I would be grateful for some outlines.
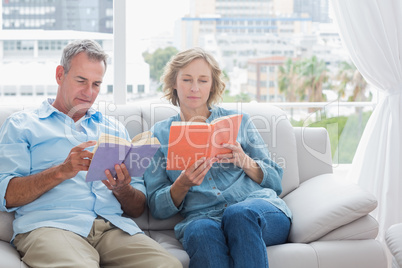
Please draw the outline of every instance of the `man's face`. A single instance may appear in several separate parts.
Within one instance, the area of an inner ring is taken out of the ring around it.
[[[100,87],[105,71],[105,66],[103,61],[98,61],[90,60],[85,53],[80,53],[71,60],[71,66],[69,72],[64,74],[64,69],[62,66],[58,66],[56,72],[56,78],[59,88],[56,99],[53,105],[59,110],[74,119],[75,121],[82,117],[93,104],[99,93]]]

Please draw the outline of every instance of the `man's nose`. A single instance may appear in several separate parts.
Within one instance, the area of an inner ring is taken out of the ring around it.
[[[86,86],[85,84],[83,91],[82,91],[84,95],[89,96],[91,95],[93,90],[93,86],[91,84],[87,84]]]

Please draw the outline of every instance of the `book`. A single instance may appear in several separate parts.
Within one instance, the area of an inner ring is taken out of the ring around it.
[[[184,170],[191,166],[194,162],[203,157],[210,158],[220,154],[231,153],[230,149],[221,147],[223,143],[235,144],[243,114],[236,114],[217,118],[209,123],[201,122],[172,122],[170,129],[169,142],[167,157],[167,170]]]
[[[146,131],[135,136],[130,142],[122,138],[112,135],[102,133],[98,141],[93,150],[93,157],[86,176],[86,182],[89,182],[101,180],[106,180],[107,178],[104,172],[108,168],[113,176],[116,177],[115,165],[125,163],[131,177],[141,177],[149,165],[154,155],[161,145],[156,137],[152,137],[152,133],[150,131]]]

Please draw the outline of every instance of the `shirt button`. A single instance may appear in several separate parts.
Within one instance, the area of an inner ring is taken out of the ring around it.
[[[221,193],[218,192],[217,195],[219,196]]]
[[[216,189],[216,187],[212,187],[212,189]]]
[[[212,180],[212,178],[209,178],[209,180]]]
[[[227,207],[229,205],[225,204],[224,207]]]

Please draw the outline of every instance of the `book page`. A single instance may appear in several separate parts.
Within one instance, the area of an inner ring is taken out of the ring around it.
[[[110,134],[102,133],[98,141],[99,144],[103,143],[107,143],[120,144],[130,146],[130,142],[123,138],[116,136]]]
[[[173,121],[171,125],[172,126],[190,125],[207,125],[209,124],[205,122],[191,121],[192,122],[186,121]]]
[[[155,145],[160,144],[158,139],[156,137],[152,137],[152,133],[151,131],[147,131],[137,134],[131,141],[131,143],[134,145],[138,145],[151,144]]]
[[[214,130],[211,136],[210,147],[210,156],[215,156],[221,154],[229,153],[232,151],[229,149],[221,147],[223,143],[235,144],[243,115],[239,114],[235,114],[237,115],[225,116],[217,119],[220,119],[215,121],[213,125]]]
[[[97,151],[99,147],[104,146],[103,144],[111,143],[112,144],[120,144],[126,146],[131,146],[129,141],[128,141],[123,138],[118,137],[110,134],[102,133],[101,134],[92,152],[94,155],[96,151]]]

